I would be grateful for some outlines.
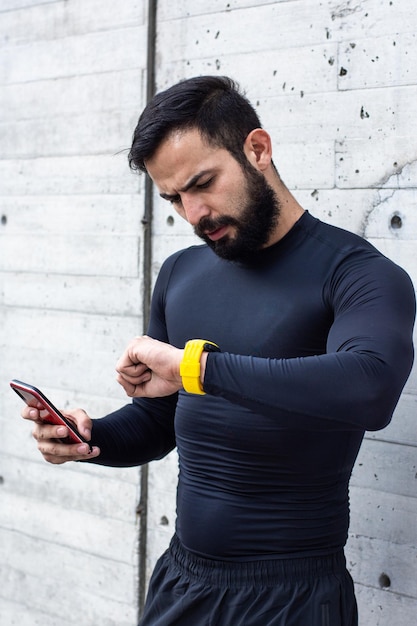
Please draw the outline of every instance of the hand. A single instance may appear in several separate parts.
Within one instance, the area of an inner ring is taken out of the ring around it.
[[[155,340],[145,335],[132,340],[119,360],[116,367],[118,381],[122,386],[129,397],[163,397],[173,394],[183,386],[180,374],[180,365],[183,355],[183,350],[174,347],[169,344]]]
[[[70,461],[76,461],[89,460],[100,455],[100,449],[94,446],[90,453],[88,445],[84,443],[80,444],[66,443],[62,441],[68,436],[68,429],[64,426],[60,426],[49,424],[42,420],[40,416],[40,411],[36,408],[25,406],[21,414],[23,418],[33,421],[34,425],[32,433],[37,442],[37,446],[46,461],[55,464],[60,464]],[[91,439],[91,431],[92,421],[83,409],[79,409],[69,412],[64,412],[64,416],[74,423],[81,435],[88,441]]]

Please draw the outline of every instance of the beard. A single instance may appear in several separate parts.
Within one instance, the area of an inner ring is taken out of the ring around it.
[[[207,244],[217,255],[226,260],[233,261],[247,262],[260,250],[266,246],[278,222],[280,211],[280,203],[272,187],[268,184],[263,175],[250,165],[241,166],[245,177],[245,195],[239,218],[225,215],[215,219],[204,217],[194,229],[196,235],[203,239]],[[224,226],[233,226],[236,234],[232,237],[227,235],[216,241],[212,241],[206,234]]]

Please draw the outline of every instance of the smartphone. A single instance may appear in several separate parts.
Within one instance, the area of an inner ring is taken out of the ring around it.
[[[15,379],[10,382],[11,388],[23,399],[26,404],[39,410],[41,419],[48,423],[58,425],[63,425],[68,429],[69,433],[68,437],[65,441],[72,443],[84,443],[88,444],[91,452],[91,446],[78,431],[73,423],[60,412],[40,390],[33,386]]]

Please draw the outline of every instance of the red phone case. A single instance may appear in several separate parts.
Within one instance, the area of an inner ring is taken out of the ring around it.
[[[71,423],[50,401],[40,390],[33,386],[15,379],[10,382],[11,388],[22,398],[27,405],[41,410],[41,418],[46,422],[53,424],[65,426],[69,432],[68,438],[74,443],[88,443],[91,451],[91,446],[77,430],[74,424]]]

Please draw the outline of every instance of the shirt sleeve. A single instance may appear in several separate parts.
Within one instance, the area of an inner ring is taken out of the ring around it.
[[[144,399],[134,399],[132,403],[123,407],[101,419],[93,420],[92,437],[92,444],[99,447],[101,451],[100,456],[91,460],[95,463],[109,466],[124,467],[140,465],[163,457],[176,447],[173,420],[177,398],[177,394],[165,398],[148,400]]]
[[[321,355],[286,359],[264,358],[223,353],[213,353],[208,356],[204,382],[205,391],[281,421],[286,426],[309,428],[379,430],[388,424],[411,369],[413,361],[412,335],[415,313],[415,295],[411,281],[405,272],[383,256],[364,262],[355,257],[341,263],[326,284],[325,295],[333,311],[334,319],[328,334],[326,353]]]

